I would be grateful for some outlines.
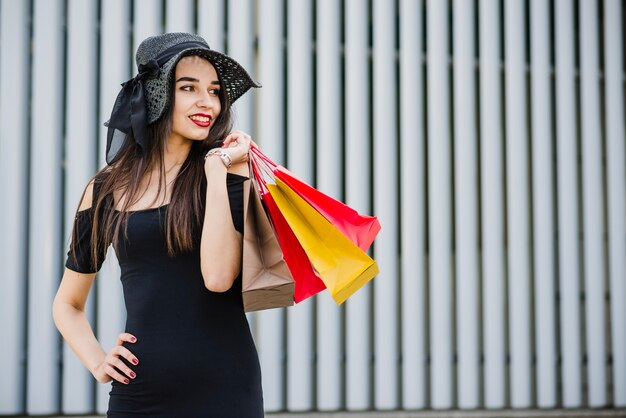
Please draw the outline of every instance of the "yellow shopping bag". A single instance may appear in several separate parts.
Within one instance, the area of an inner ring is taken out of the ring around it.
[[[378,274],[379,270],[376,262],[345,236],[315,209],[281,180],[276,178],[276,185],[266,184],[278,207],[303,248],[313,266],[320,276],[336,303],[341,304],[361,287]]]

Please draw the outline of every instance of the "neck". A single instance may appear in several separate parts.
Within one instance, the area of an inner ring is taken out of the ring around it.
[[[165,144],[164,159],[165,169],[168,170],[176,166],[182,165],[186,159],[190,151],[192,143],[190,140],[174,135],[170,135]]]

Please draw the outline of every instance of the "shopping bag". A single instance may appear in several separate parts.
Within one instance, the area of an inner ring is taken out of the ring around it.
[[[273,226],[281,248],[282,248],[285,261],[295,281],[294,298],[296,304],[326,289],[325,284],[313,268],[304,250],[299,242],[270,194],[261,192],[261,198],[265,208]]]
[[[254,147],[250,150],[254,157],[258,158],[272,169],[275,178],[280,179],[313,207],[355,244],[365,252],[370,247],[381,228],[380,224],[377,218],[372,216],[362,215],[344,203],[325,194],[299,179],[284,167],[276,164],[257,148]]]
[[[275,173],[276,178],[280,179],[313,207],[355,244],[364,251],[370,247],[381,228],[380,224],[377,218],[372,216],[362,215],[355,210],[343,203],[323,193],[297,178],[288,170],[281,166],[277,166]]]
[[[378,274],[379,270],[376,262],[328,221],[314,208],[281,180],[276,177],[276,185],[266,184],[269,192],[306,253],[311,263],[318,273],[337,304],[341,304],[365,284]]]
[[[259,194],[253,181],[245,181],[244,186],[244,224],[242,266],[242,293],[244,309],[247,312],[280,307],[292,306],[294,302],[294,280],[285,262],[281,248],[260,200]]]
[[[272,224],[286,263],[295,281],[294,297],[294,301],[298,303],[318,293],[326,288],[323,282],[315,271],[302,247],[293,233],[284,217],[275,203],[266,186],[266,182],[262,170],[268,166],[261,167],[256,158],[250,158],[250,168],[251,176],[258,186],[255,190],[259,193],[267,214]]]

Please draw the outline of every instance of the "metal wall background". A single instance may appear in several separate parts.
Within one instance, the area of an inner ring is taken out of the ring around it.
[[[4,377],[0,381],[0,415],[105,412],[109,387],[96,383],[59,338],[51,320],[51,303],[60,279],[74,210],[87,179],[104,164],[105,122],[120,85],[135,72],[133,54],[141,39],[163,31],[194,31],[204,36],[214,48],[227,52],[246,66],[265,87],[237,103],[237,127],[251,133],[267,153],[303,178],[363,212],[377,214],[383,227],[373,251],[382,273],[340,308],[325,293],[290,309],[269,311],[250,316],[263,368],[265,399],[267,411],[593,407],[626,406],[626,145],[624,98],[625,4],[619,0],[133,0],[0,0],[0,355]],[[125,321],[116,261],[111,251],[86,307],[103,346],[110,347]]]

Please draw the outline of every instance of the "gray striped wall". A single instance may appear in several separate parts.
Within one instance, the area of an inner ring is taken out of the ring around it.
[[[139,42],[150,34],[179,30],[196,32],[249,68],[264,87],[237,103],[237,127],[251,133],[266,153],[324,191],[364,212],[378,215],[383,228],[372,250],[382,273],[340,308],[325,293],[290,309],[261,312],[250,316],[263,368],[266,410],[292,411],[622,407],[626,407],[626,144],[624,98],[625,2],[615,0],[0,0],[0,339],[0,414],[85,414],[105,412],[109,387],[97,384],[60,339],[51,320],[51,303],[61,276],[69,232],[80,194],[89,177],[104,164],[105,122],[119,88],[135,71],[132,55]],[[123,328],[125,316],[115,256],[111,250],[90,297],[87,313],[103,345],[108,348]]]

